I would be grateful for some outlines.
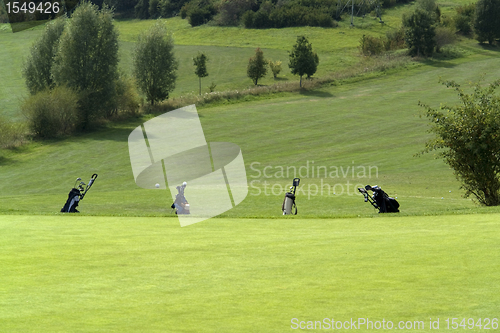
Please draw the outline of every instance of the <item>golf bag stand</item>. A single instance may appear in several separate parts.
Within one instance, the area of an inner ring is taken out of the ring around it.
[[[388,196],[381,188],[376,185],[374,186],[366,185],[365,188],[358,188],[358,191],[363,194],[365,202],[369,202],[374,207],[379,210],[379,213],[394,213],[399,212],[399,204],[396,199]],[[369,195],[368,190],[373,192],[372,196]]]
[[[171,206],[172,209],[175,210],[175,214],[190,214],[190,206],[184,195],[184,191],[188,183],[184,182],[183,182],[182,186],[177,186],[176,188],[178,192],[178,194],[177,194],[174,202]]]
[[[297,207],[295,201],[296,197],[295,195],[297,186],[299,186],[300,180],[299,178],[294,178],[293,181],[292,188],[291,186],[289,192],[286,193],[285,196],[284,200],[282,204],[282,211],[283,215],[291,215],[294,207],[295,211],[292,215],[297,215]]]
[[[76,209],[80,201],[81,201],[92,186],[94,182],[98,175],[94,173],[84,189],[85,184],[84,182],[80,182],[77,187],[77,182],[81,181],[81,178],[77,178],[74,187],[70,191],[68,195],[68,199],[63,207],[60,212],[67,213],[76,213],[80,212]]]

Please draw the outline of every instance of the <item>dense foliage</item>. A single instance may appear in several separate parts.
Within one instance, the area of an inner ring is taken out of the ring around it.
[[[247,68],[247,76],[251,78],[255,85],[257,85],[259,79],[263,77],[267,74],[267,70],[268,62],[264,58],[263,51],[258,47],[255,52],[255,56],[249,59],[249,62]]]
[[[134,56],[134,73],[140,90],[146,95],[146,99],[153,105],[157,102],[167,99],[170,92],[174,89],[178,64],[174,56],[174,46],[172,36],[167,31],[165,24],[158,20],[150,29],[139,36]]]
[[[291,69],[291,73],[300,77],[299,86],[301,86],[302,80],[302,76],[305,75],[308,77],[312,76],[316,71],[319,63],[319,59],[316,53],[312,49],[312,43],[311,45],[305,36],[299,36],[291,52],[289,52],[289,68]]]
[[[409,49],[410,54],[418,56],[422,55],[425,56],[431,56],[434,50],[436,44],[435,37],[435,22],[433,16],[428,12],[422,9],[418,8],[413,12],[403,16],[403,25],[405,29],[405,42]]]
[[[22,72],[31,95],[24,104],[32,132],[39,137],[49,137],[51,131],[54,135],[67,134],[75,130],[85,130],[99,118],[108,118],[116,111],[118,98],[116,88],[119,77],[117,68],[118,62],[118,34],[113,24],[113,13],[105,4],[101,10],[95,5],[88,1],[82,1],[72,14],[70,19],[60,18],[46,25],[45,29],[31,48]],[[51,107],[47,102],[52,96],[58,97],[61,110],[74,110],[73,99],[76,99],[77,113],[67,117]],[[60,96],[64,95],[65,89],[72,91],[66,95],[75,97],[70,101]],[[48,133],[43,132],[41,128],[50,128]],[[72,107],[64,107],[70,103]],[[65,119],[59,121],[60,116]],[[58,90],[57,94],[52,90]]]
[[[97,118],[109,116],[115,108],[114,104],[116,93],[115,83],[118,78],[118,33],[113,24],[113,13],[105,6],[100,10],[89,2],[84,1],[77,7],[60,39],[59,48],[54,61],[53,76],[57,85],[66,85],[79,93],[79,127],[85,129]]]
[[[494,39],[500,38],[500,0],[477,0],[476,7],[474,19],[474,31],[476,35],[476,39],[481,43],[488,41],[489,44],[491,44],[496,40]]]
[[[448,87],[453,88],[459,96],[460,104],[451,106],[443,105],[437,109],[421,104],[426,110],[426,115],[432,124],[431,131],[436,134],[436,138],[427,143],[425,152],[439,150],[439,154],[454,171],[457,178],[462,183],[462,187],[466,190],[466,196],[472,195],[482,204],[488,206],[500,205],[500,98],[495,94],[495,90],[500,84],[500,79],[487,87],[482,87],[480,83],[476,83],[471,94],[465,92],[457,83],[452,81],[443,83]]]
[[[65,18],[59,18],[45,25],[45,29],[40,38],[36,40],[31,49],[22,71],[28,89],[31,94],[36,94],[36,93],[46,89],[52,89],[55,85],[52,74],[52,70],[55,56],[59,46],[59,40],[64,30],[66,22]]]
[[[122,0],[93,0],[92,2],[100,6],[107,4],[113,7],[119,15],[131,16],[136,18],[143,19],[172,17],[178,15],[188,20],[191,25],[195,26],[211,22],[216,25],[223,26],[234,26],[243,25],[248,28],[277,28],[303,26],[337,27],[337,21],[342,19],[342,12],[346,11],[348,0],[289,0],[285,1],[269,0]],[[380,7],[388,8],[400,3],[406,3],[411,0],[388,0],[370,1],[354,0],[354,9],[355,15],[365,15],[375,10],[379,16]]]

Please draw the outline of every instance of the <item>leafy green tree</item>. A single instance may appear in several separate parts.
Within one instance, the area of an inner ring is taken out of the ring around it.
[[[201,96],[201,79],[202,77],[206,77],[209,75],[207,71],[206,64],[207,60],[208,62],[208,57],[203,53],[198,53],[198,55],[197,56],[193,58],[194,66],[196,67],[195,69],[195,73],[199,78],[199,93]]]
[[[446,86],[455,90],[459,96],[460,104],[451,106],[442,105],[438,110],[420,103],[426,110],[426,115],[431,123],[431,132],[435,133],[436,137],[427,143],[424,152],[439,150],[439,155],[454,171],[455,175],[466,191],[466,197],[473,195],[479,203],[488,206],[500,205],[500,98],[495,94],[495,90],[500,84],[500,79],[485,88],[476,82],[472,94],[467,93],[454,81],[444,82]]]
[[[140,90],[146,95],[146,99],[153,105],[157,102],[168,99],[170,92],[175,88],[176,72],[178,64],[174,56],[174,45],[172,37],[168,32],[165,24],[158,20],[149,30],[140,35],[137,44],[134,55],[134,73]]]
[[[456,14],[454,20],[455,27],[461,34],[467,35],[472,32],[472,26],[474,19],[476,6],[474,2],[469,4],[460,6],[456,8]]]
[[[319,59],[316,53],[312,49],[312,45],[308,42],[307,37],[301,36],[297,38],[297,41],[292,50],[289,54],[289,66],[292,74],[300,76],[299,86],[301,87],[302,76],[306,74],[309,77],[313,75],[316,71],[319,63]]]
[[[247,68],[247,76],[251,78],[256,86],[260,78],[264,77],[267,73],[267,67],[268,63],[264,58],[263,51],[257,47],[255,57],[250,58]]]
[[[136,4],[134,8],[135,12],[135,17],[141,19],[145,19],[149,18],[149,0],[139,0],[137,4]]]
[[[54,62],[54,58],[58,47],[59,41],[64,29],[66,22],[65,18],[59,18],[46,24],[45,29],[40,37],[35,42],[31,48],[27,59],[22,70],[29,92],[33,95],[45,89],[52,89],[55,85],[52,75],[52,69]]]
[[[500,0],[478,0],[476,4],[476,8],[474,20],[474,31],[476,35],[476,39],[481,43],[488,41],[489,44],[492,44],[496,38],[500,38]]]
[[[109,116],[115,108],[114,103],[116,94],[115,81],[118,77],[118,34],[113,24],[113,13],[105,4],[100,11],[98,6],[84,0],[74,11],[61,38],[53,69],[53,76],[57,85],[65,85],[79,93],[79,106],[80,114],[79,125],[80,129],[85,129],[97,118]]]
[[[403,25],[405,29],[405,41],[410,50],[410,54],[419,56],[421,55],[428,56],[432,55],[434,48],[436,44],[435,39],[435,20],[432,14],[418,7],[414,12],[409,15],[403,15]]]

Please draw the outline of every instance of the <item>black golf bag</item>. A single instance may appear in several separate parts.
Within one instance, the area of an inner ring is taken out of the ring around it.
[[[290,191],[285,194],[285,196],[284,200],[282,204],[282,211],[283,215],[297,215],[297,207],[295,201],[296,197],[295,195],[297,186],[299,186],[300,180],[299,178],[294,178],[293,183],[291,188],[290,186]],[[293,209],[295,209],[295,213],[292,213]]]
[[[61,210],[61,212],[67,212],[71,213],[80,212],[76,209],[79,203],[81,193],[79,189],[75,188],[72,188],[68,195],[68,198],[64,206]]]
[[[84,189],[85,184],[84,182],[80,182],[77,187],[77,182],[81,181],[81,178],[77,178],[74,187],[69,191],[68,198],[64,206],[61,210],[61,212],[66,213],[80,213],[77,209],[79,203],[84,197],[93,184],[98,175],[94,173]]]
[[[366,185],[365,188],[358,188],[358,191],[363,194],[365,202],[370,202],[375,208],[379,210],[379,213],[392,213],[399,212],[399,204],[396,199],[390,197],[379,187],[377,185],[375,186]],[[367,191],[372,191],[373,193],[371,197]]]
[[[184,182],[182,186],[177,186],[176,188],[178,192],[178,194],[177,194],[174,202],[171,206],[171,208],[175,210],[175,214],[190,214],[190,206],[184,195],[184,191],[188,183]]]

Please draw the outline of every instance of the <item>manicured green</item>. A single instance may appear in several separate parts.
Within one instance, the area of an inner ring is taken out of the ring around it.
[[[61,216],[0,216],[0,235],[2,271],[0,278],[0,331],[5,332],[285,332],[291,331],[293,317],[303,321],[321,321],[325,318],[346,321],[368,318],[372,321],[423,321],[425,329],[418,332],[429,332],[429,319],[440,319],[441,331],[446,331],[445,318],[497,318],[500,304],[500,274],[497,248],[500,241],[500,214],[482,214],[471,216],[408,217],[389,217],[342,219],[301,219],[287,220],[217,219],[180,229],[175,218],[136,218]],[[475,328],[466,332],[481,332]],[[397,330],[410,333],[416,330]]]

